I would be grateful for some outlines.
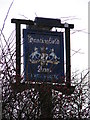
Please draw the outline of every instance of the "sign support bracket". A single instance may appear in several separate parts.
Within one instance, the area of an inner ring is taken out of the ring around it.
[[[21,24],[23,24],[31,26],[35,25],[33,21],[29,20],[13,19],[11,19],[11,23],[15,23],[16,25],[16,84],[11,86],[13,87],[13,88],[17,90],[17,89],[21,90],[19,89],[23,89],[21,91],[26,89],[28,88],[30,89],[30,85],[31,87],[34,87],[35,89],[36,84],[35,86],[30,84],[29,83],[29,87],[28,85],[22,84],[20,83],[21,69]],[[59,85],[54,86],[52,85],[44,84],[43,82],[43,84],[38,86],[37,84],[37,89],[38,89],[40,94],[41,108],[41,119],[46,117],[51,118],[52,118],[52,89],[54,89],[60,91],[62,90],[62,95],[64,91],[65,93],[64,87]],[[65,34],[66,50],[66,81],[67,85],[69,88],[70,90],[70,86],[71,87],[71,91],[70,95],[74,90],[74,87],[71,86],[71,64],[70,57],[70,29],[73,29],[74,27],[74,25],[72,24],[61,24],[57,25],[56,23],[56,27],[61,28],[65,28]],[[17,88],[17,84],[18,82],[18,86],[19,88]],[[54,26],[49,26],[52,27]],[[27,88],[25,87],[27,86]]]

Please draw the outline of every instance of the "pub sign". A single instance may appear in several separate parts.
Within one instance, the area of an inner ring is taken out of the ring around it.
[[[41,82],[43,81],[50,82],[60,82],[64,79],[62,79],[64,76],[64,45],[63,36],[63,32],[45,31],[36,30],[30,29],[24,29],[23,32],[23,45],[24,63],[24,76],[25,80],[29,80],[39,82],[37,81]]]

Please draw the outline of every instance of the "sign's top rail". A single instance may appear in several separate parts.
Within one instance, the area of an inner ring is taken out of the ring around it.
[[[11,19],[11,23],[22,24],[30,25],[31,26],[32,25],[42,27],[47,27],[51,29],[51,28],[55,27],[62,28],[66,28],[73,29],[74,28],[74,24],[72,24],[64,23],[65,24],[61,23],[61,20],[59,19],[43,18],[41,17],[37,17],[36,16],[35,21],[30,20],[18,19]]]
[[[31,20],[18,19],[13,19],[15,18],[11,19],[11,23],[15,23],[22,24],[30,25],[34,25],[34,22]]]

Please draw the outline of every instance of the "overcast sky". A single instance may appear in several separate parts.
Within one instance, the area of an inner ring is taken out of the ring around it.
[[[13,18],[24,19],[28,19],[35,20],[33,19],[37,16],[40,17],[57,18],[61,19],[62,22],[66,22],[74,24],[74,26],[75,26],[73,31],[71,31],[72,35],[71,33],[71,55],[73,55],[71,60],[72,60],[72,71],[76,71],[78,69],[81,71],[87,68],[88,62],[88,32],[87,34],[88,26],[88,1],[90,0],[14,0],[14,2],[12,6],[8,17],[6,21],[6,25],[5,26],[4,31],[3,31],[7,39],[12,30],[13,30],[15,26],[12,24],[11,23],[11,19]],[[13,0],[0,0],[0,29],[2,28],[3,22],[5,18],[7,11],[12,1]],[[74,55],[72,54],[74,53],[72,50],[78,50],[80,49],[79,53],[78,53]],[[84,31],[80,32],[73,33],[74,31],[75,30],[82,30]],[[69,16],[69,20],[68,18]],[[68,21],[65,21],[66,20]]]

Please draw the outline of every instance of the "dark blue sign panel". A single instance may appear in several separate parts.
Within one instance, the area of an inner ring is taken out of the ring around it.
[[[24,71],[25,79],[36,81],[57,82],[61,82],[61,81],[64,76],[64,48],[63,37],[63,33],[61,32],[50,32],[40,31],[29,29],[24,29],[24,39],[23,43],[24,47]]]

